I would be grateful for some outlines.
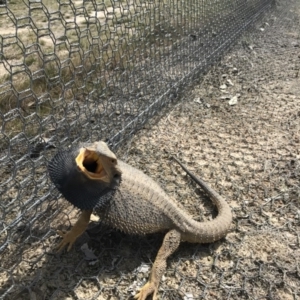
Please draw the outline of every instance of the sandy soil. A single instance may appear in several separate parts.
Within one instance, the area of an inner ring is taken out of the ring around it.
[[[231,231],[225,239],[209,245],[198,245],[182,244],[177,252],[169,259],[167,271],[162,281],[159,294],[162,299],[288,299],[300,299],[300,280],[299,276],[300,250],[299,238],[300,226],[300,77],[300,7],[296,0],[290,10],[270,15],[259,23],[253,31],[243,37],[233,49],[179,102],[166,110],[119,151],[118,156],[144,171],[160,183],[170,196],[176,198],[199,221],[208,220],[217,214],[210,202],[177,165],[170,160],[171,155],[176,155],[195,173],[204,179],[226,199],[232,208],[234,219]],[[12,250],[4,253],[3,268],[13,263],[20,264],[12,272],[16,282],[11,282],[9,272],[1,271],[1,288],[6,290],[11,286],[11,290],[5,299],[98,299],[128,299],[146,280],[163,236],[131,237],[93,222],[86,233],[80,238],[70,253],[55,254],[53,248],[60,239],[52,230],[49,235],[43,235],[49,228],[66,228],[76,220],[76,212],[62,199],[44,209],[50,214],[59,206],[60,210],[54,216],[43,219],[44,226],[38,225],[39,217],[31,227],[32,233],[21,256],[16,255],[17,240],[10,246]]]

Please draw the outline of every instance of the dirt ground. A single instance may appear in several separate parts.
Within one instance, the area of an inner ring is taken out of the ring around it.
[[[119,157],[148,174],[161,184],[170,196],[180,201],[197,221],[209,220],[217,214],[210,202],[170,158],[174,154],[195,173],[206,181],[227,200],[232,208],[234,220],[231,231],[226,238],[210,245],[194,245],[183,243],[168,262],[168,267],[160,286],[159,295],[161,299],[256,299],[293,300],[300,299],[300,107],[300,1],[291,1],[291,8],[272,13],[258,23],[252,31],[242,37],[234,48],[177,103],[164,111],[161,116],[148,125],[119,151]],[[21,283],[29,288],[18,291],[13,290],[6,299],[50,299],[54,300],[89,299],[129,299],[146,280],[163,237],[161,234],[144,237],[131,237],[93,222],[70,253],[55,254],[53,248],[60,238],[52,232],[51,236],[45,236],[42,243],[38,239],[28,245],[28,250],[23,252],[19,266],[14,272],[20,277],[20,281],[13,282],[14,287]],[[76,211],[60,213],[54,218],[45,220],[53,229],[59,224],[65,228],[76,219]],[[57,205],[68,206],[62,198]],[[2,277],[10,277],[8,273],[2,272]]]

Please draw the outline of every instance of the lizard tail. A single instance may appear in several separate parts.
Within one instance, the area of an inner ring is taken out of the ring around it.
[[[193,228],[187,230],[183,235],[183,240],[190,242],[203,243],[208,243],[213,242],[222,238],[229,232],[231,226],[232,220],[232,215],[231,208],[222,196],[221,196],[214,190],[204,181],[198,177],[188,170],[186,166],[182,164],[179,160],[174,157],[173,158],[192,179],[207,193],[209,197],[217,207],[218,211],[218,216],[214,220],[205,222],[199,222],[192,220],[190,224]]]

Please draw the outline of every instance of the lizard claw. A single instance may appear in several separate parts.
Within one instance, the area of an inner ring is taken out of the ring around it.
[[[73,235],[71,231],[64,232],[60,230],[57,230],[57,234],[61,236],[63,238],[61,242],[57,245],[57,252],[59,252],[63,250],[65,246],[69,245],[68,246],[67,251],[69,252],[71,249],[73,245],[77,238],[75,235]]]
[[[155,284],[151,282],[147,282],[134,297],[134,299],[139,300],[146,300],[146,299],[149,295],[153,294],[153,300],[158,300],[157,294],[158,288]]]

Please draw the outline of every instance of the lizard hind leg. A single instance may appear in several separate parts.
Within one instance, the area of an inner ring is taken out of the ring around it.
[[[160,281],[166,269],[166,261],[169,256],[175,252],[179,245],[181,240],[181,234],[175,229],[168,232],[165,236],[162,245],[159,250],[153,265],[149,281],[145,284],[135,296],[134,298],[138,300],[145,300],[149,295],[153,294],[153,300],[158,300],[157,294]]]

